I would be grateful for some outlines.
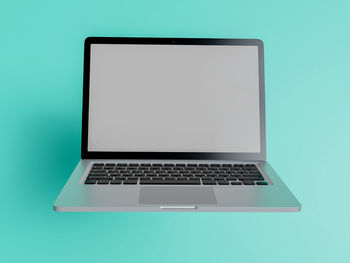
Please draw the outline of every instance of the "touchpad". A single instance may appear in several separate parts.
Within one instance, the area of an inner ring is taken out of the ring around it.
[[[163,205],[170,204],[217,204],[217,202],[214,191],[212,187],[192,187],[188,186],[184,187],[180,186],[148,186],[144,187],[141,187],[140,193],[139,204],[159,204]]]

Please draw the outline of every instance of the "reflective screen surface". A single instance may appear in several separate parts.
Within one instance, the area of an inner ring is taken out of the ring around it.
[[[155,45],[111,44],[91,44],[89,103],[88,142],[88,151],[119,152],[244,152],[260,152],[259,76],[258,65],[258,46],[200,45]]]

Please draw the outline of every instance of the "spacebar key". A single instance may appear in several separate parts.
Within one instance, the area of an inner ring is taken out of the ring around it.
[[[178,180],[140,180],[140,184],[147,184],[168,185],[200,185],[200,180],[196,181],[198,180]]]

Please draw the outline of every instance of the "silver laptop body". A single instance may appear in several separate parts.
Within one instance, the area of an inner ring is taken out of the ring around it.
[[[112,38],[90,37],[85,40],[82,133],[82,144],[81,159],[54,204],[54,211],[170,211],[293,212],[300,211],[301,205],[266,161],[264,60],[262,40],[252,39],[129,38]]]

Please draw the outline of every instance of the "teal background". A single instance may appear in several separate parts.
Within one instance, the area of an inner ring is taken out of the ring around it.
[[[221,0],[211,1],[104,0],[96,1],[0,1],[0,158],[1,162],[0,183],[1,214],[0,219],[0,262],[270,262],[349,262],[350,226],[349,194],[350,180],[349,164],[350,134],[349,100],[350,96],[350,15],[350,2],[337,0],[313,1],[300,0],[288,1]],[[301,213],[55,213],[52,208],[53,202],[80,158],[83,52],[83,39],[88,36],[214,37],[241,38],[262,38],[265,44],[267,133],[268,160],[304,206]]]

